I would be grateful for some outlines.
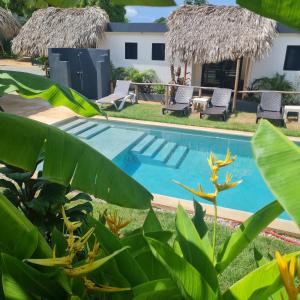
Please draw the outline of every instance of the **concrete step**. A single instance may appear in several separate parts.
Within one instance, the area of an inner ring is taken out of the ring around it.
[[[147,157],[151,157],[155,156],[164,145],[166,142],[166,140],[164,139],[158,138],[149,146],[148,146],[142,154],[143,156]]]
[[[151,135],[147,135],[130,151],[137,153],[141,153],[155,140],[155,136]]]
[[[98,124],[98,125],[87,130],[83,132],[78,135],[79,138],[87,139],[91,139],[91,138],[108,129],[110,126],[102,124]]]
[[[59,129],[64,130],[64,131],[69,130],[86,122],[84,121],[86,120],[81,119],[77,119],[73,121],[65,124],[59,127]]]
[[[89,129],[94,127],[98,125],[97,124],[96,122],[92,122],[88,121],[89,122],[84,122],[84,123],[80,125],[75,127],[68,130],[67,131],[69,134],[78,135],[81,133],[82,133],[88,130]]]
[[[188,148],[185,146],[178,146],[173,152],[172,154],[166,163],[166,166],[175,168],[179,167],[179,166],[185,157],[188,151]]]
[[[176,146],[176,143],[170,142],[169,142],[165,144],[162,149],[158,152],[154,158],[154,160],[161,162],[163,162],[162,163],[167,161],[173,152]]]

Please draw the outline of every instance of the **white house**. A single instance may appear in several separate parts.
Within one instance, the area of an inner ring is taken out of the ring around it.
[[[111,60],[115,67],[134,67],[142,71],[148,69],[153,69],[156,73],[160,81],[166,83],[170,82],[170,64],[165,47],[165,34],[168,30],[166,24],[146,23],[109,23],[106,31],[105,38],[101,47],[110,49],[110,54]],[[282,74],[286,74],[286,78],[292,82],[299,91],[300,89],[300,33],[278,23],[277,29],[279,33],[277,38],[274,41],[273,46],[269,54],[265,56],[262,60],[252,63],[250,73],[249,85],[257,78],[265,76],[269,77],[277,73]],[[229,86],[233,85],[235,70],[235,62],[227,61],[218,64],[200,65],[192,65],[188,66],[188,70],[192,85],[213,86],[221,85],[218,78],[218,71],[226,69],[224,81]],[[243,78],[243,65],[242,63],[241,81]]]

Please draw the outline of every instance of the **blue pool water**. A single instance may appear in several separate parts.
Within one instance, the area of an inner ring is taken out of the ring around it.
[[[188,186],[196,188],[198,181],[203,186],[205,191],[213,191],[213,187],[210,182],[210,170],[207,163],[207,159],[211,151],[220,159],[224,158],[228,148],[237,157],[236,161],[228,167],[221,169],[220,180],[225,178],[226,172],[233,174],[233,181],[242,179],[243,183],[236,187],[219,194],[218,202],[219,206],[252,212],[256,211],[274,199],[274,197],[264,182],[255,164],[252,154],[250,139],[246,137],[205,132],[153,126],[136,125],[120,122],[74,119],[58,127],[83,140],[113,161],[127,173],[153,193],[176,197],[183,199],[192,200],[191,194],[173,183],[173,179]],[[283,213],[280,218],[289,219],[287,214]],[[199,199],[200,203],[207,201]]]

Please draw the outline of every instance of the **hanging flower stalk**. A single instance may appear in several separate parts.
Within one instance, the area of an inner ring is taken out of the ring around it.
[[[67,255],[63,257],[56,257],[56,247],[54,246],[52,253],[52,258],[42,259],[27,259],[26,261],[31,263],[48,267],[61,267],[67,276],[71,278],[77,277],[82,280],[87,292],[117,292],[130,290],[130,288],[123,288],[113,287],[96,283],[89,279],[87,276],[92,272],[99,268],[116,255],[128,248],[129,247],[124,247],[105,257],[99,255],[101,251],[99,242],[95,239],[93,246],[89,248],[88,241],[94,232],[95,228],[91,228],[82,236],[76,236],[75,231],[82,226],[82,222],[73,222],[66,216],[64,208],[62,208],[62,216],[66,230],[66,239],[67,247],[66,251]],[[74,263],[77,254],[85,249],[88,250],[86,256],[83,260],[82,264]]]
[[[118,215],[117,211],[113,211],[115,212],[106,215],[105,218],[107,225],[110,230],[115,236],[120,237],[120,230],[124,228],[128,225],[130,224],[131,220],[125,220],[121,217]]]
[[[210,193],[204,192],[202,187],[198,182],[198,188],[197,190],[188,187],[176,181],[174,182],[186,190],[199,197],[208,201],[212,202],[214,207],[214,215],[213,236],[213,257],[212,259],[214,263],[215,257],[216,238],[217,216],[217,197],[219,193],[236,186],[242,182],[242,180],[238,181],[232,182],[232,175],[227,173],[226,178],[224,183],[218,183],[219,176],[218,178],[218,173],[221,168],[229,165],[235,161],[236,157],[234,156],[232,157],[230,152],[228,149],[224,160],[219,160],[211,153],[208,159],[208,163],[210,167],[211,171],[211,175],[210,180],[214,186],[214,192]]]
[[[295,277],[297,271],[297,277],[299,282],[300,278],[300,260],[296,261],[296,257],[294,256],[290,259],[290,263],[282,256],[281,255],[279,251],[276,251],[275,257],[276,256],[277,263],[283,283],[287,292],[289,300],[296,300],[298,295],[299,293],[300,295],[300,288],[299,284],[298,287],[295,282]],[[281,298],[283,299],[283,297],[281,294]]]

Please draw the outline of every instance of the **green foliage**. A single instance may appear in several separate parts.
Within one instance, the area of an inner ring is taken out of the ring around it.
[[[281,74],[277,73],[274,76],[270,77],[265,77],[259,78],[254,80],[251,86],[250,90],[267,90],[286,91],[295,91],[295,89],[292,83],[285,78],[287,74]],[[283,95],[282,99],[284,105],[293,104],[298,103],[300,99],[299,100],[299,96],[293,95]],[[255,96],[253,99],[257,101],[259,101],[259,97]]]
[[[184,0],[184,4],[187,5],[200,5],[207,4],[207,1],[205,0]]]
[[[275,196],[277,197],[278,201],[294,220],[300,227],[300,203],[299,201],[300,187],[298,183],[298,177],[300,161],[300,151],[298,146],[292,142],[275,128],[267,121],[262,121],[253,139],[252,144],[255,158],[258,166],[265,180]]]
[[[49,102],[52,106],[65,106],[72,110],[76,113],[83,116],[88,117],[94,116],[102,113],[98,106],[84,96],[72,89],[56,82],[45,77],[23,72],[0,70],[0,96],[7,93],[17,92],[22,97],[26,99],[39,98]]]
[[[126,11],[124,5],[113,4],[112,1],[108,0],[80,0],[80,4],[79,5],[80,7],[93,6],[98,6],[105,10],[107,13],[111,22],[126,22],[126,17],[125,19]]]
[[[43,153],[44,159],[42,176],[47,181],[61,185],[72,190],[77,190],[92,194],[108,202],[117,204],[128,207],[141,208],[146,208],[150,206],[151,194],[133,179],[116,166],[108,159],[96,150],[80,140],[52,126],[44,124],[25,118],[4,113],[0,113],[0,141],[1,145],[0,152],[0,160],[6,164],[34,173],[41,152]]]
[[[163,17],[161,17],[156,19],[152,22],[156,23],[161,24],[166,24],[167,22],[167,18]]]
[[[176,4],[174,0],[113,0],[111,1],[115,4],[121,5],[140,6],[176,6]]]
[[[278,1],[262,0],[236,0],[237,4],[250,10],[260,15],[273,19],[277,21],[285,24],[296,29],[300,29],[300,21],[299,17],[300,13],[300,2],[297,0],[282,0]]]
[[[164,94],[165,92],[165,87],[162,85],[154,85],[152,89],[154,93],[160,94]]]

